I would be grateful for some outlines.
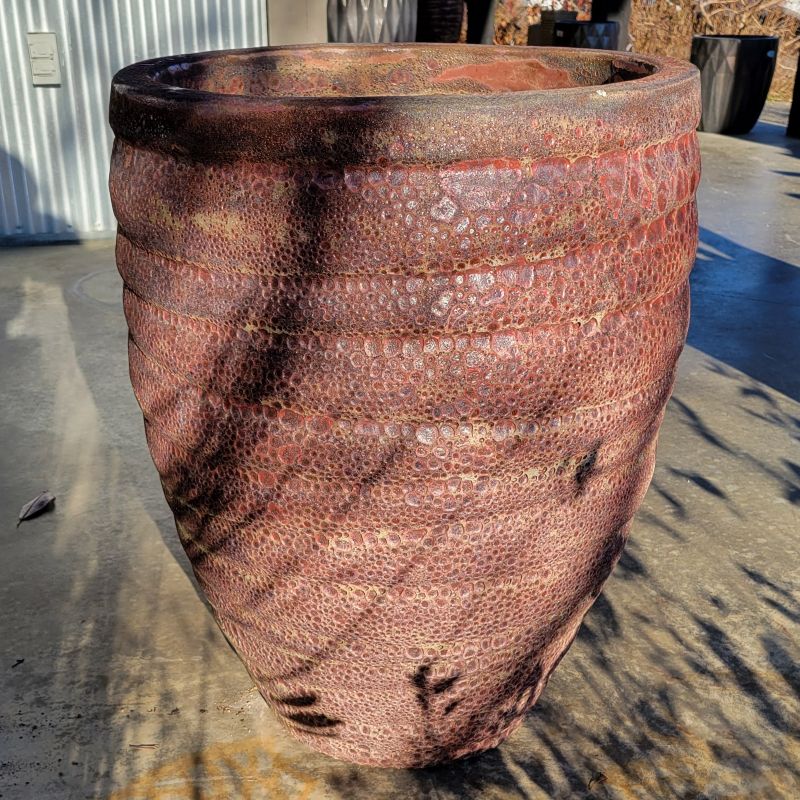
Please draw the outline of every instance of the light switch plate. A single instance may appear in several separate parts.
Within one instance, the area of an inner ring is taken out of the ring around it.
[[[60,61],[56,34],[51,32],[28,32],[27,40],[31,73],[33,85],[61,85],[61,76]]]

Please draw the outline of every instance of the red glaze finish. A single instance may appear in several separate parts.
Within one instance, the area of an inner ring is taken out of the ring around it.
[[[688,325],[688,278],[696,248],[699,90],[695,68],[666,58],[559,49],[407,45],[279,48],[175,57],[133,65],[115,76],[110,119],[116,134],[110,184],[119,227],[117,255],[129,328],[131,378],[146,421],[147,439],[188,556],[221,626],[265,697],[295,737],[340,759],[386,766],[423,766],[493,747],[516,728],[539,694],[615,564],[652,473],[657,434]]]

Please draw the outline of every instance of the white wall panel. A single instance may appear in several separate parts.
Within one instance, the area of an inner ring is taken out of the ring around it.
[[[112,136],[106,119],[111,77],[123,66],[143,59],[185,52],[258,46],[267,43],[266,0],[1,0],[0,5],[0,240],[7,241],[62,239],[108,235],[115,227],[107,190],[107,180]],[[25,34],[40,31],[57,33],[63,81],[59,86],[33,86]]]

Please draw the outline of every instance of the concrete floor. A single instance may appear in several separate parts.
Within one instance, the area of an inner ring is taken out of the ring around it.
[[[140,415],[129,388],[119,285],[110,242],[0,251],[0,426],[0,794],[4,798],[248,798],[285,799],[480,798],[800,798],[800,249],[800,143],[785,139],[774,107],[748,138],[702,135],[701,246],[693,283],[693,323],[677,386],[663,429],[656,473],[623,560],[524,727],[497,751],[445,768],[412,772],[354,768],[293,745],[267,710],[197,593],[145,446]],[[45,487],[59,496],[55,512],[14,529],[16,510]]]

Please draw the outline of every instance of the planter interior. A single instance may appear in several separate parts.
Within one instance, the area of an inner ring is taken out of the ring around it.
[[[280,48],[183,56],[135,64],[114,77],[110,116],[116,137],[109,185],[119,225],[117,260],[124,281],[132,384],[145,417],[148,443],[187,554],[217,619],[265,698],[293,736],[326,753],[359,763],[409,767],[442,762],[494,747],[522,723],[617,561],[653,471],[656,437],[688,322],[688,279],[696,244],[698,81],[694,67],[670,59],[579,50],[407,45]]]
[[[374,97],[475,95],[598,86],[617,81],[641,78],[654,73],[656,67],[640,59],[622,56],[577,58],[573,55],[541,50],[512,52],[501,58],[490,48],[446,47],[420,44],[353,48],[345,46],[309,48],[276,48],[266,51],[233,51],[194,58],[188,62],[159,69],[156,63],[149,77],[154,89],[187,89],[219,96],[234,95],[252,99],[263,97],[276,99],[337,97],[341,98]],[[436,58],[425,58],[426,50]]]

